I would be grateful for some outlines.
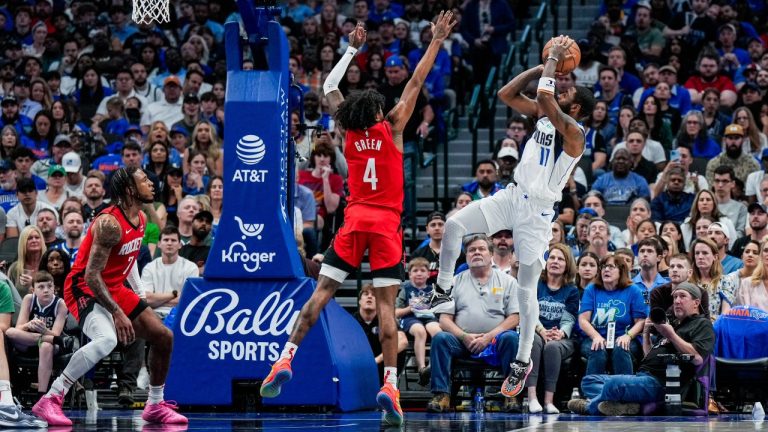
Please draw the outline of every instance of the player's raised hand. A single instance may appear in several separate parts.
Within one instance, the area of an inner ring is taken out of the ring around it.
[[[444,41],[450,34],[452,29],[457,22],[452,11],[441,11],[437,18],[435,22],[431,24],[431,28],[433,36],[433,40]]]
[[[363,26],[362,22],[358,22],[355,28],[349,35],[349,43],[353,48],[358,49],[366,42],[367,32]]]
[[[560,35],[560,36],[553,38],[553,42],[548,55],[555,58],[559,61],[565,58],[569,48],[573,42],[573,40],[566,36]]]

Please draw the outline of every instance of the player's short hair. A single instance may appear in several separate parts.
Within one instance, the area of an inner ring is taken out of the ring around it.
[[[366,90],[350,94],[339,106],[335,116],[336,121],[345,129],[350,130],[363,130],[369,128],[377,123],[377,116],[379,112],[383,112],[385,103],[384,96],[375,90]]]
[[[371,291],[373,294],[374,288],[373,284],[369,282],[370,283],[367,283],[363,284],[358,294],[358,298],[359,300],[366,291]]]
[[[491,255],[494,251],[494,246],[492,241],[487,235],[483,234],[471,234],[464,237],[463,242],[464,248],[466,249],[473,243],[477,241],[484,241],[486,244]]]
[[[692,268],[693,264],[691,259],[688,254],[682,253],[678,253],[669,258],[670,264],[672,260],[680,260],[685,261],[688,267]]]
[[[408,272],[410,273],[411,270],[416,267],[423,267],[427,269],[428,271],[430,265],[429,261],[425,258],[421,257],[415,257],[408,262]]]
[[[580,105],[579,118],[578,120],[585,120],[590,117],[594,109],[596,101],[593,92],[587,88],[583,86],[575,86],[576,90],[573,103],[576,103]]]
[[[180,240],[180,234],[178,229],[175,225],[171,224],[167,224],[161,231],[159,236],[159,240],[162,240],[164,235],[165,236],[176,235],[178,240]]]
[[[39,270],[35,275],[33,281],[33,286],[39,283],[48,282],[54,283],[54,279],[52,275],[48,272],[43,270]]]
[[[653,248],[656,254],[660,256],[663,255],[664,250],[661,243],[656,238],[650,237],[651,238],[646,238],[638,242],[638,250],[644,246],[649,246]]]

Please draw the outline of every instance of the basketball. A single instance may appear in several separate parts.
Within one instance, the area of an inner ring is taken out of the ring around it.
[[[568,53],[564,59],[560,60],[555,71],[559,74],[567,74],[573,71],[579,64],[581,56],[580,50],[577,43],[574,41],[568,49]],[[542,62],[546,62],[553,39],[548,41],[545,45],[542,52]]]

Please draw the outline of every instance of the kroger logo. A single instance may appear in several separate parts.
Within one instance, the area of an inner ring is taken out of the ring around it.
[[[238,224],[242,235],[241,237],[243,241],[248,237],[255,237],[260,240],[262,238],[261,234],[264,228],[264,224],[254,224],[244,223],[242,219],[238,216],[235,216],[234,219]]]
[[[237,155],[240,160],[247,165],[256,165],[264,158],[266,150],[265,145],[262,139],[255,135],[245,135],[237,142],[236,151]]]

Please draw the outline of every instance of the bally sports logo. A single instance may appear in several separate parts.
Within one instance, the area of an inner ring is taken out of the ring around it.
[[[236,149],[236,153],[239,160],[245,164],[250,166],[259,164],[265,156],[266,152],[266,147],[264,141],[257,135],[248,134],[244,136],[237,142]],[[261,183],[265,181],[268,170],[264,169],[235,169],[232,181],[237,182]]]

